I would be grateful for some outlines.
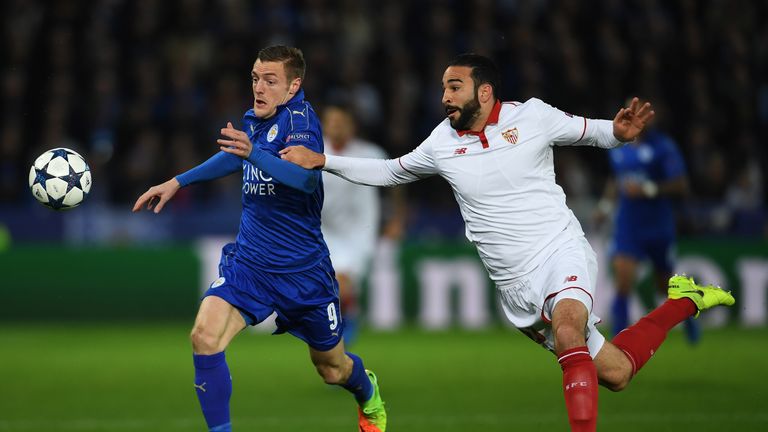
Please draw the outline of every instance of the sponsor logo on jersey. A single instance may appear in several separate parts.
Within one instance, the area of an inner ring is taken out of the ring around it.
[[[268,132],[267,136],[267,140],[268,142],[272,142],[276,137],[278,133],[279,129],[278,125],[274,124],[270,129]]]
[[[299,141],[310,141],[312,136],[308,133],[304,132],[305,133],[295,133],[289,134],[287,138],[286,137],[286,142],[294,141],[298,140]]]
[[[224,277],[220,277],[214,281],[211,285],[210,288],[216,288],[224,284],[226,280]]]
[[[458,148],[454,151],[454,155],[462,155],[466,154],[467,148],[465,147],[461,147],[463,148]]]
[[[503,132],[502,133],[502,137],[508,142],[512,144],[516,144],[518,140],[518,130],[515,126],[515,128],[509,129]]]
[[[243,163],[243,193],[247,195],[262,195],[260,196],[276,195],[275,184],[272,177],[265,172],[259,169],[246,160]]]
[[[575,275],[570,275],[572,276],[567,276],[564,281],[564,283],[573,282],[577,281],[578,277]]]

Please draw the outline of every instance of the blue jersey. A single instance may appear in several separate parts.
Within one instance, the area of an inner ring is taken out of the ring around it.
[[[249,265],[265,271],[282,273],[301,271],[313,266],[329,254],[321,232],[321,212],[323,200],[323,190],[321,182],[310,194],[279,182],[268,172],[256,166],[246,158],[242,163],[243,176],[242,195],[243,210],[237,240],[238,257]],[[261,119],[255,116],[252,109],[244,114],[244,128],[255,148],[259,148],[269,155],[279,158],[279,151],[289,145],[302,145],[316,152],[323,153],[322,134],[318,118],[310,104],[305,100],[302,89],[286,104],[278,106],[276,114],[268,119]]]
[[[619,204],[615,227],[617,237],[631,232],[661,235],[673,237],[675,233],[675,221],[671,199],[665,197],[632,199],[626,196],[621,186],[623,182],[633,181],[642,183],[644,181],[663,182],[686,175],[685,164],[677,147],[673,141],[661,133],[651,130],[636,143],[632,143],[610,150],[610,160],[618,184]]]

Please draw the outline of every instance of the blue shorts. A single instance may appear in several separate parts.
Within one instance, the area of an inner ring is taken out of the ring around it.
[[[202,296],[218,296],[239,310],[248,325],[256,325],[270,316],[273,312],[277,313],[277,329],[274,334],[287,332],[306,342],[312,348],[321,351],[327,351],[335,347],[343,337],[343,325],[340,311],[338,283],[329,257],[326,257],[309,269],[293,273],[274,273],[263,271],[248,266],[238,259],[235,243],[230,243],[223,248],[219,269],[219,277]]]
[[[639,261],[649,259],[657,272],[673,273],[675,264],[675,237],[668,234],[644,233],[637,231],[633,232],[617,232],[614,237],[610,250],[610,254],[612,257],[616,255],[624,255],[632,257]]]

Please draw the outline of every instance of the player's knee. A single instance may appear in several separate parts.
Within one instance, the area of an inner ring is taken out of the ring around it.
[[[316,364],[315,366],[318,373],[322,378],[326,384],[334,385],[337,384],[341,384],[343,380],[341,368],[333,365],[327,364]]]
[[[584,330],[569,324],[562,324],[557,327],[554,332],[556,350],[558,355],[563,351],[585,345],[585,335]]]
[[[190,336],[194,352],[198,354],[203,354],[207,355],[214,354],[223,350],[219,346],[221,338],[214,333],[209,331],[203,326],[195,326],[192,330]]]

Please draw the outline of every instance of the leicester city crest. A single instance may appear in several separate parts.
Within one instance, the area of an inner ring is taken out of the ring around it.
[[[267,140],[268,142],[272,142],[276,137],[278,133],[279,129],[277,124],[274,124],[270,129],[268,132],[267,136]]]

